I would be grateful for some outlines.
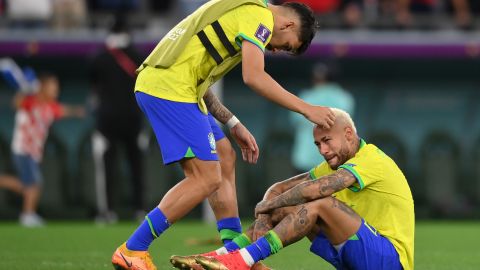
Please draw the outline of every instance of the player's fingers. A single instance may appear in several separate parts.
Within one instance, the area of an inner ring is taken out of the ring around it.
[[[335,119],[335,115],[331,109],[329,115],[328,113],[328,118],[332,121],[336,120]]]
[[[247,157],[246,150],[245,148],[241,148],[242,155],[242,159],[245,161],[247,161]]]
[[[254,160],[254,156],[253,153],[254,153],[253,151],[249,149],[248,152],[248,159],[249,163],[250,163],[252,164]]]
[[[335,125],[334,124],[334,120],[328,119],[327,118],[327,123],[331,126]]]
[[[259,148],[254,137],[252,135],[252,139],[251,137],[253,144],[254,148],[253,149],[254,153],[253,151],[254,157],[254,163],[257,163],[259,156]]]

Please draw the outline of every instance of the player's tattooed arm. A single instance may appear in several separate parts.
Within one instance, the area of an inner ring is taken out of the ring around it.
[[[310,179],[309,174],[310,173],[306,172],[292,177],[288,179],[276,183],[269,188],[266,192],[264,196],[263,200],[269,200],[278,196],[290,189],[303,182],[311,180]]]
[[[214,117],[216,119],[223,124],[226,124],[229,119],[232,118],[233,114],[223,105],[215,94],[209,89],[206,93],[203,98],[208,110]]]
[[[312,181],[307,181],[299,184],[282,194],[270,200],[262,201],[256,206],[255,215],[267,213],[274,209],[288,206],[292,206],[301,204],[321,198],[329,196],[351,185],[357,181],[353,174],[346,170],[342,169],[331,174]]]

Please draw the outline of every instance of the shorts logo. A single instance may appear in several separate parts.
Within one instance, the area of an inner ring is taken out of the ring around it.
[[[271,33],[271,32],[267,27],[262,24],[261,23],[256,31],[255,36],[255,37],[263,43],[265,43],[268,39]]]
[[[216,151],[216,145],[215,138],[212,132],[211,131],[208,135],[208,139],[209,141],[210,147],[213,152]]]

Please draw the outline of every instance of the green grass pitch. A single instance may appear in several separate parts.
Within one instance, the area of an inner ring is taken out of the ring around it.
[[[46,228],[32,229],[21,228],[15,223],[0,223],[0,269],[19,270],[50,270],[55,269],[82,270],[111,269],[110,258],[114,249],[125,240],[136,227],[135,223],[121,223],[117,225],[101,227],[85,222],[71,223],[50,222]],[[424,270],[476,270],[480,269],[480,222],[418,222],[416,228],[415,255],[415,269]],[[170,255],[175,254],[184,255],[197,253],[214,249],[216,245],[192,246],[186,243],[190,238],[209,239],[217,236],[214,227],[197,222],[182,222],[175,225],[174,229],[166,232],[159,240],[155,241],[150,250],[155,262],[159,269],[171,269],[168,259]],[[278,254],[268,259],[265,264],[279,270],[287,270],[334,269],[319,258],[308,252],[308,241],[305,240],[283,250]]]

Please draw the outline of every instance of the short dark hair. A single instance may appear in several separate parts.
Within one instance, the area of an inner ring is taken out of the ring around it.
[[[299,17],[301,26],[300,27],[300,34],[299,38],[301,43],[302,43],[300,47],[294,52],[295,55],[299,55],[304,53],[309,47],[318,27],[318,24],[311,8],[306,5],[302,3],[296,2],[286,2],[281,5],[287,7],[293,10]]]

